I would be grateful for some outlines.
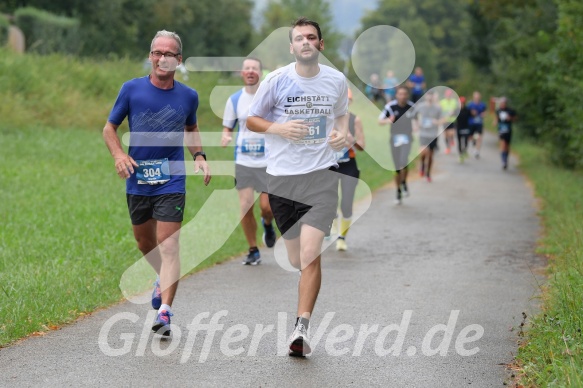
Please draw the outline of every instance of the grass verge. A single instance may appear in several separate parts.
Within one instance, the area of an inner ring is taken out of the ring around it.
[[[583,172],[568,171],[552,165],[546,153],[539,147],[521,140],[514,148],[520,158],[520,167],[534,184],[536,194],[541,200],[542,208],[540,212],[544,227],[544,235],[540,241],[538,252],[545,255],[549,258],[548,274],[549,280],[543,297],[542,312],[533,318],[517,356],[517,362],[521,370],[520,383],[525,386],[560,387],[583,387],[583,285]]]

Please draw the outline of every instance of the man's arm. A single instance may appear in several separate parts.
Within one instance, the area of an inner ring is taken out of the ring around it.
[[[232,137],[233,129],[231,129],[227,127],[223,127],[223,130],[221,140],[221,145],[222,147],[226,147],[232,140]]]
[[[121,145],[120,139],[117,134],[117,130],[119,126],[107,121],[102,133],[105,143],[114,159],[116,170],[121,179],[128,179],[134,172],[134,167],[138,167],[138,166],[134,159],[125,153]]]
[[[328,143],[335,151],[339,151],[346,145],[346,141],[348,132],[349,120],[349,114],[347,113],[334,119],[334,127],[330,134],[329,138]]]
[[[185,126],[185,141],[188,149],[193,157],[196,152],[203,152],[202,142],[199,130],[197,124]],[[194,160],[195,164],[195,171],[196,175],[201,169],[204,174],[204,184],[208,185],[211,179],[210,169],[205,159],[202,155],[198,155]]]
[[[275,134],[294,141],[303,139],[308,133],[308,127],[303,120],[293,120],[283,123],[275,123],[258,116],[249,116],[247,120],[247,128],[254,132],[262,133]]]
[[[355,142],[354,147],[360,151],[363,151],[365,147],[365,140],[362,120],[357,116],[354,123],[355,129]]]

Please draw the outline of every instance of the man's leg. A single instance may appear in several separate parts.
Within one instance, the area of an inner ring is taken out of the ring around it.
[[[241,225],[250,248],[256,248],[257,246],[256,236],[257,232],[257,223],[254,214],[254,201],[255,203],[253,188],[249,187],[238,190],[240,203],[241,219]]]
[[[263,218],[265,225],[271,225],[274,217],[270,206],[268,195],[267,193],[261,193],[260,196],[260,203],[261,217]]]
[[[158,245],[156,233],[157,229],[157,222],[154,218],[138,225],[133,225],[133,232],[138,248],[148,262],[154,269],[158,275],[160,274],[161,260],[159,250],[155,249]]]
[[[162,304],[171,306],[176,293],[180,276],[179,240],[181,222],[169,222],[157,221],[157,237],[159,244],[161,258],[160,279],[160,284],[162,292]]]
[[[300,279],[298,305],[298,317],[309,319],[314,308],[321,284],[321,253],[322,244],[325,234],[324,232],[316,228],[306,224],[302,224],[300,238],[300,259],[302,271],[302,275]]]

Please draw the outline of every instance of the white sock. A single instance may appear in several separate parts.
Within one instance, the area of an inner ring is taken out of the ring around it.
[[[158,311],[158,313],[163,312],[161,311],[165,310],[169,313],[171,313],[171,308],[170,306],[166,304],[162,304]]]

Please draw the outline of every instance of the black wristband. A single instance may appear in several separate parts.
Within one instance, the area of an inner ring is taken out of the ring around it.
[[[203,157],[205,161],[207,160],[206,155],[207,154],[203,151],[198,151],[193,154],[193,159],[196,160],[196,157],[199,156],[203,156]]]

